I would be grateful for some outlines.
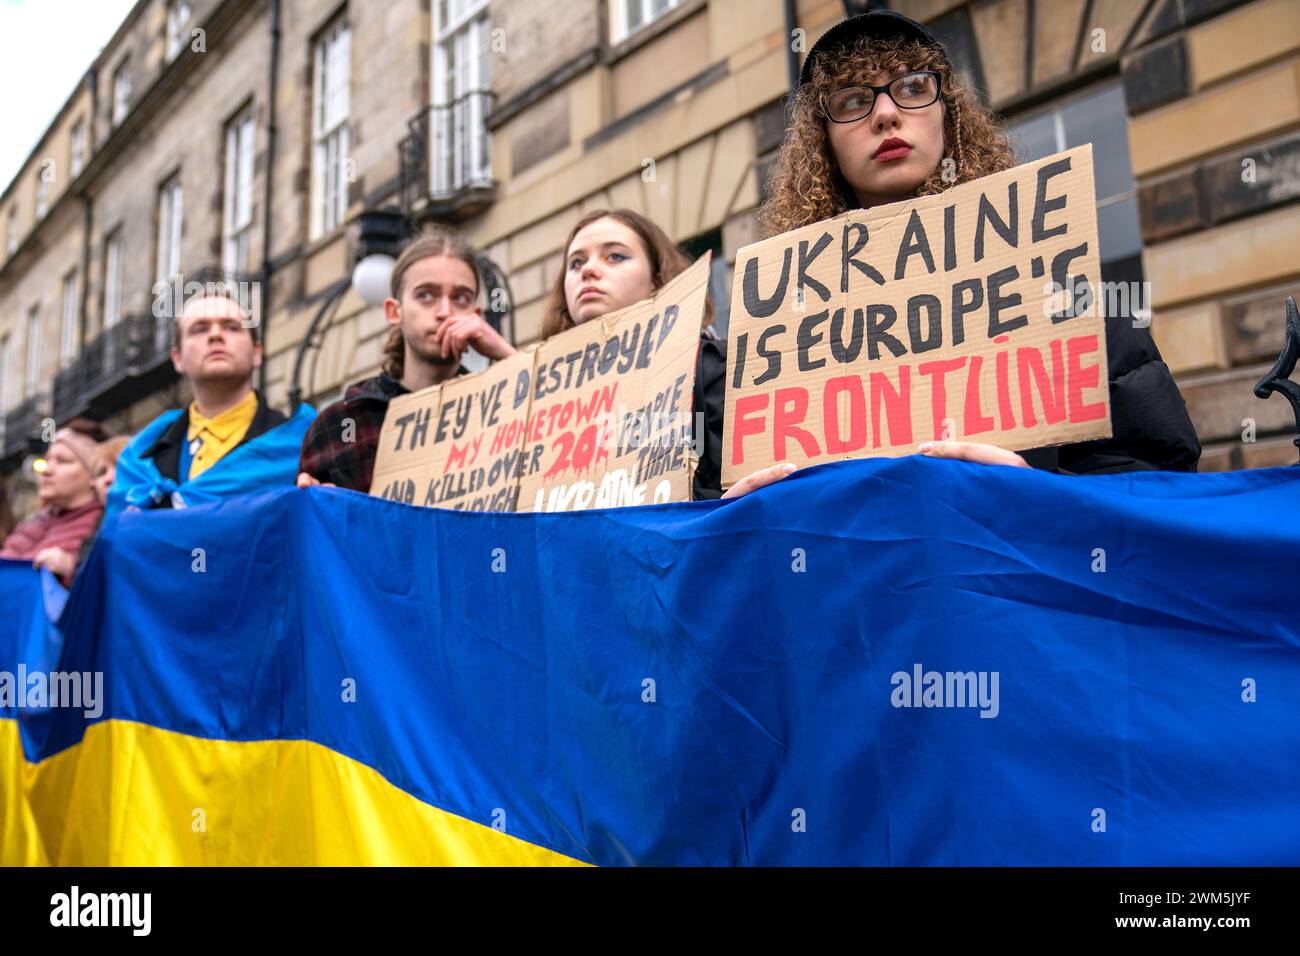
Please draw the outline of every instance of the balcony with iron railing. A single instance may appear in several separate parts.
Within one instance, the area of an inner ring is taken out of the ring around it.
[[[402,203],[404,210],[417,217],[427,216],[441,219],[462,220],[481,212],[496,199],[496,185],[491,176],[490,139],[485,120],[493,108],[494,96],[490,91],[481,90],[465,94],[448,104],[427,107],[408,122],[409,134],[400,142]]]
[[[23,457],[32,450],[34,441],[39,441],[42,421],[50,414],[48,393],[36,393],[7,410],[0,423],[0,458],[6,460]]]
[[[99,416],[112,414],[175,380],[176,374],[169,360],[169,321],[149,313],[128,316],[89,342],[75,360],[56,375],[53,392],[53,415],[60,422],[77,415],[92,413]]]

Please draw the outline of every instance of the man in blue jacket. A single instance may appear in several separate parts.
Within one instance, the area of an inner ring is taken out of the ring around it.
[[[105,522],[125,508],[185,507],[279,486],[294,486],[301,442],[316,411],[304,403],[291,418],[269,407],[252,385],[253,372],[263,363],[262,347],[248,313],[230,296],[208,293],[191,298],[173,326],[172,364],[190,383],[194,399],[187,408],[167,411],[132,439],[119,458],[115,480],[107,501]]]

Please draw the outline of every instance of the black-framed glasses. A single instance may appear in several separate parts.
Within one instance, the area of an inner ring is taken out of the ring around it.
[[[903,75],[884,85],[841,88],[822,98],[822,109],[827,118],[836,123],[851,123],[870,115],[879,94],[887,94],[900,109],[918,109],[928,107],[938,100],[941,92],[941,75],[934,71],[918,71]]]

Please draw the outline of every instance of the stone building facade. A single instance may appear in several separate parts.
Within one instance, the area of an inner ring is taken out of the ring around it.
[[[285,404],[302,344],[323,306],[350,275],[361,211],[397,205],[415,221],[455,223],[508,275],[512,308],[502,330],[519,345],[537,339],[547,290],[561,269],[563,240],[576,217],[593,208],[625,205],[650,215],[693,253],[714,250],[714,293],[724,320],[735,251],[756,238],[754,213],[785,125],[783,101],[798,54],[847,11],[843,0],[797,0],[791,22],[780,0],[139,0],[0,198],[0,469],[22,510],[31,495],[22,465],[39,449],[40,422],[89,413],[127,432],[187,398],[169,366],[165,326],[153,313],[159,279],[233,274],[258,288],[267,359],[263,385],[272,403]],[[1151,316],[1153,334],[1182,388],[1205,449],[1203,471],[1293,462],[1290,412],[1280,397],[1261,402],[1250,391],[1281,346],[1282,296],[1300,289],[1300,3],[1285,0],[897,0],[889,5],[932,26],[1009,127],[1024,159],[1092,141],[1096,163],[1104,279],[1134,284],[1134,313]],[[297,385],[318,405],[378,368],[385,327],[382,314],[348,291],[312,337]]]

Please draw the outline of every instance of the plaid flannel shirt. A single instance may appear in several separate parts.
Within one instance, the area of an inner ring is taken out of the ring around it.
[[[299,469],[322,482],[367,493],[370,487],[379,438],[390,399],[407,393],[408,389],[386,374],[349,386],[343,399],[322,409],[305,436],[300,457]]]

